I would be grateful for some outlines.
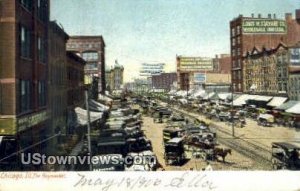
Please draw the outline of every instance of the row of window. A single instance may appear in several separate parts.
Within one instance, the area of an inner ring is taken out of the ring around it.
[[[233,49],[232,51],[232,55],[233,57],[237,55],[238,56],[242,55],[241,54],[241,51],[239,47],[237,50]]]
[[[96,63],[87,63],[85,66],[85,70],[98,70],[98,64]]]
[[[33,38],[32,31],[28,28],[24,26],[21,26],[20,29],[20,37],[21,49],[20,53],[22,57],[27,58],[32,58],[32,42]],[[39,62],[46,63],[47,55],[47,42],[45,38],[40,36],[39,35],[37,39],[38,55]]]
[[[100,46],[100,44],[98,43],[68,43],[67,46],[68,48],[73,49],[83,48],[86,49],[99,48]]]
[[[32,12],[33,11],[34,1],[38,2],[37,3],[37,15],[41,22],[46,23],[48,19],[49,12],[48,9],[49,5],[48,4],[48,0],[24,0],[20,0],[21,5],[27,10],[30,12]]]
[[[93,61],[98,60],[99,56],[97,52],[86,52],[82,53],[82,58],[87,61]]]
[[[241,37],[239,36],[236,38],[232,38],[232,46],[235,46],[237,44],[238,46],[241,42]]]
[[[20,102],[19,104],[20,108],[20,112],[25,112],[31,110],[33,106],[31,98],[33,93],[33,85],[32,81],[28,80],[20,80]],[[39,81],[38,84],[38,106],[41,107],[46,106],[47,95],[46,92],[46,82],[44,81]]]
[[[231,35],[232,37],[237,35],[241,34],[241,26],[239,25],[236,27],[231,29]]]

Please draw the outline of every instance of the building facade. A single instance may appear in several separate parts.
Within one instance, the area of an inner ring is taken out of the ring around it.
[[[196,86],[205,83],[206,77],[206,73],[212,73],[214,69],[213,59],[212,58],[200,57],[192,57],[178,56],[176,57],[177,67],[177,79],[178,89],[183,90],[188,90],[195,87]]]
[[[61,133],[61,135],[66,135],[67,123],[67,75],[66,44],[69,37],[59,25],[55,21],[51,21],[49,27],[49,53],[48,76],[49,80],[48,89],[48,97],[50,121],[50,127],[48,130],[48,134],[53,135],[57,133]],[[59,141],[59,137],[55,137],[57,138],[51,140],[51,145],[57,145]],[[55,152],[56,147],[54,146],[49,148],[49,153]]]
[[[277,64],[276,53],[277,49],[271,49],[269,50],[265,48],[261,50],[255,47],[252,51],[247,53],[243,60],[244,69],[243,71],[244,81],[244,85],[243,85],[245,93],[251,93],[269,95],[275,95],[279,93],[277,75]]]
[[[117,90],[121,90],[123,87],[124,71],[124,67],[118,63],[117,59],[115,62],[115,64],[110,70],[106,70],[106,84],[107,90],[112,91]]]
[[[215,73],[219,73],[226,74],[231,73],[231,56],[228,54],[221,54],[219,57],[217,54],[213,60],[213,72]]]
[[[244,68],[243,72],[244,78],[244,93],[250,93],[259,94],[276,96],[277,95],[289,97],[290,100],[299,100],[299,85],[300,57],[300,43],[295,44],[291,46],[287,46],[281,42],[276,48],[269,49],[265,48],[259,49],[254,47],[252,51],[247,53],[243,58],[243,62]]]
[[[233,92],[242,92],[244,88],[243,75],[243,57],[247,52],[252,50],[254,46],[259,47],[265,47],[274,48],[281,42],[290,45],[300,40],[299,10],[296,10],[297,19],[293,19],[292,14],[288,13],[285,19],[277,19],[275,15],[269,14],[267,18],[263,18],[260,14],[256,17],[254,17],[253,13],[251,17],[245,17],[241,15],[237,18],[233,19],[230,23],[230,32],[231,54],[232,78]]]
[[[296,69],[298,70],[291,70],[289,73],[289,78],[288,85],[289,83],[288,95],[291,100],[295,100],[300,101],[300,69]]]
[[[288,75],[289,73],[288,80],[288,95],[291,100],[295,100],[300,101],[300,42],[299,42],[294,45],[290,46],[288,50],[288,58],[289,62]]]
[[[170,91],[173,84],[173,83],[177,81],[177,75],[174,71],[174,73],[162,73],[159,75],[152,76],[152,85],[153,89],[162,89],[166,91]]]
[[[105,91],[105,45],[104,40],[102,36],[71,36],[68,41],[67,45],[67,49],[68,51],[72,51],[79,54],[86,62],[85,70],[85,75],[90,78],[90,82],[94,76],[98,78],[98,89],[99,93],[104,93]]]
[[[0,135],[2,140],[1,145],[1,154],[0,158],[9,154],[25,148],[24,153],[31,152],[38,152],[43,153],[47,145],[46,139],[49,138],[47,134],[47,128],[49,117],[47,110],[47,90],[48,46],[49,7],[49,0],[42,0],[38,1],[24,0],[20,1],[16,0],[2,0],[0,3],[0,51],[0,98],[1,102],[0,109]],[[32,166],[26,166],[19,163],[14,165],[17,169],[24,168],[31,168]],[[15,158],[18,161],[19,156],[14,156],[8,159],[12,165]],[[8,164],[4,168],[10,168]],[[34,166],[38,168],[41,166]],[[1,162],[5,163],[5,160]]]

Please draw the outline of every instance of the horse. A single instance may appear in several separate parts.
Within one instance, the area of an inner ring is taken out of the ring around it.
[[[214,150],[214,154],[213,154],[216,159],[217,159],[218,156],[222,157],[222,161],[225,162],[225,158],[227,155],[228,154],[232,155],[231,154],[231,149],[221,148],[215,148]]]

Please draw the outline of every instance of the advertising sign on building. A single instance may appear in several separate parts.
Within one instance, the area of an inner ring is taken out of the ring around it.
[[[291,65],[298,66],[300,66],[300,48],[291,48],[290,51],[291,55],[290,59]]]
[[[194,57],[179,57],[179,70],[185,72],[205,71],[209,71],[213,70],[213,60],[212,58]]]
[[[205,83],[206,81],[206,74],[204,73],[194,73],[194,83]]]
[[[143,63],[140,70],[140,76],[151,77],[149,76],[157,75],[161,74],[164,70],[164,68],[165,64],[163,63]]]
[[[287,28],[286,21],[282,20],[270,19],[255,19],[250,18],[248,19],[244,19],[242,25],[242,31],[244,34],[251,33],[276,33],[283,34],[287,32]]]

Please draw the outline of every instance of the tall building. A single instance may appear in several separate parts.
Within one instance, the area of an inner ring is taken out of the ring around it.
[[[123,79],[124,71],[124,67],[117,62],[117,60],[116,59],[115,64],[111,69],[106,71],[106,86],[109,91],[117,90],[121,90],[123,86]]]
[[[256,18],[252,13],[252,17],[245,17],[241,15],[237,18],[233,19],[230,23],[230,34],[232,66],[232,83],[234,92],[243,92],[244,87],[243,76],[243,57],[247,51],[251,51],[254,46],[259,47],[265,47],[274,48],[281,42],[290,45],[300,40],[300,29],[299,20],[300,16],[299,12],[300,10],[296,10],[297,16],[296,20],[292,18],[292,14],[288,13],[285,19],[277,19],[275,13],[273,16],[269,13],[268,17],[263,18],[260,13]]]
[[[11,153],[24,149],[23,153],[34,152],[44,153],[47,143],[47,128],[49,117],[47,110],[47,77],[48,57],[47,53],[48,47],[49,4],[49,0],[41,0],[37,1],[27,0],[2,0],[0,4],[0,78],[0,125],[1,149],[0,158],[3,158]],[[19,158],[19,154],[0,162],[2,164],[8,161],[10,165],[3,165],[7,168],[11,168],[14,162]],[[14,165],[18,169],[23,168],[27,168],[19,163]]]
[[[48,130],[48,134],[53,135],[57,133],[61,133],[61,135],[66,135],[67,123],[67,71],[66,48],[66,44],[69,37],[65,32],[55,21],[51,21],[49,27],[49,54],[48,75],[49,83],[48,92],[48,96],[50,123],[49,122],[50,127]],[[50,153],[55,153],[58,149],[53,145],[58,145],[59,141],[59,137],[50,140],[52,146],[48,149]]]
[[[104,40],[102,36],[71,36],[68,41],[67,46],[67,50],[70,51],[80,54],[80,55],[86,62],[85,70],[85,75],[91,78],[96,77],[99,79],[98,84],[98,89],[99,93],[104,93],[105,91],[105,45]]]

